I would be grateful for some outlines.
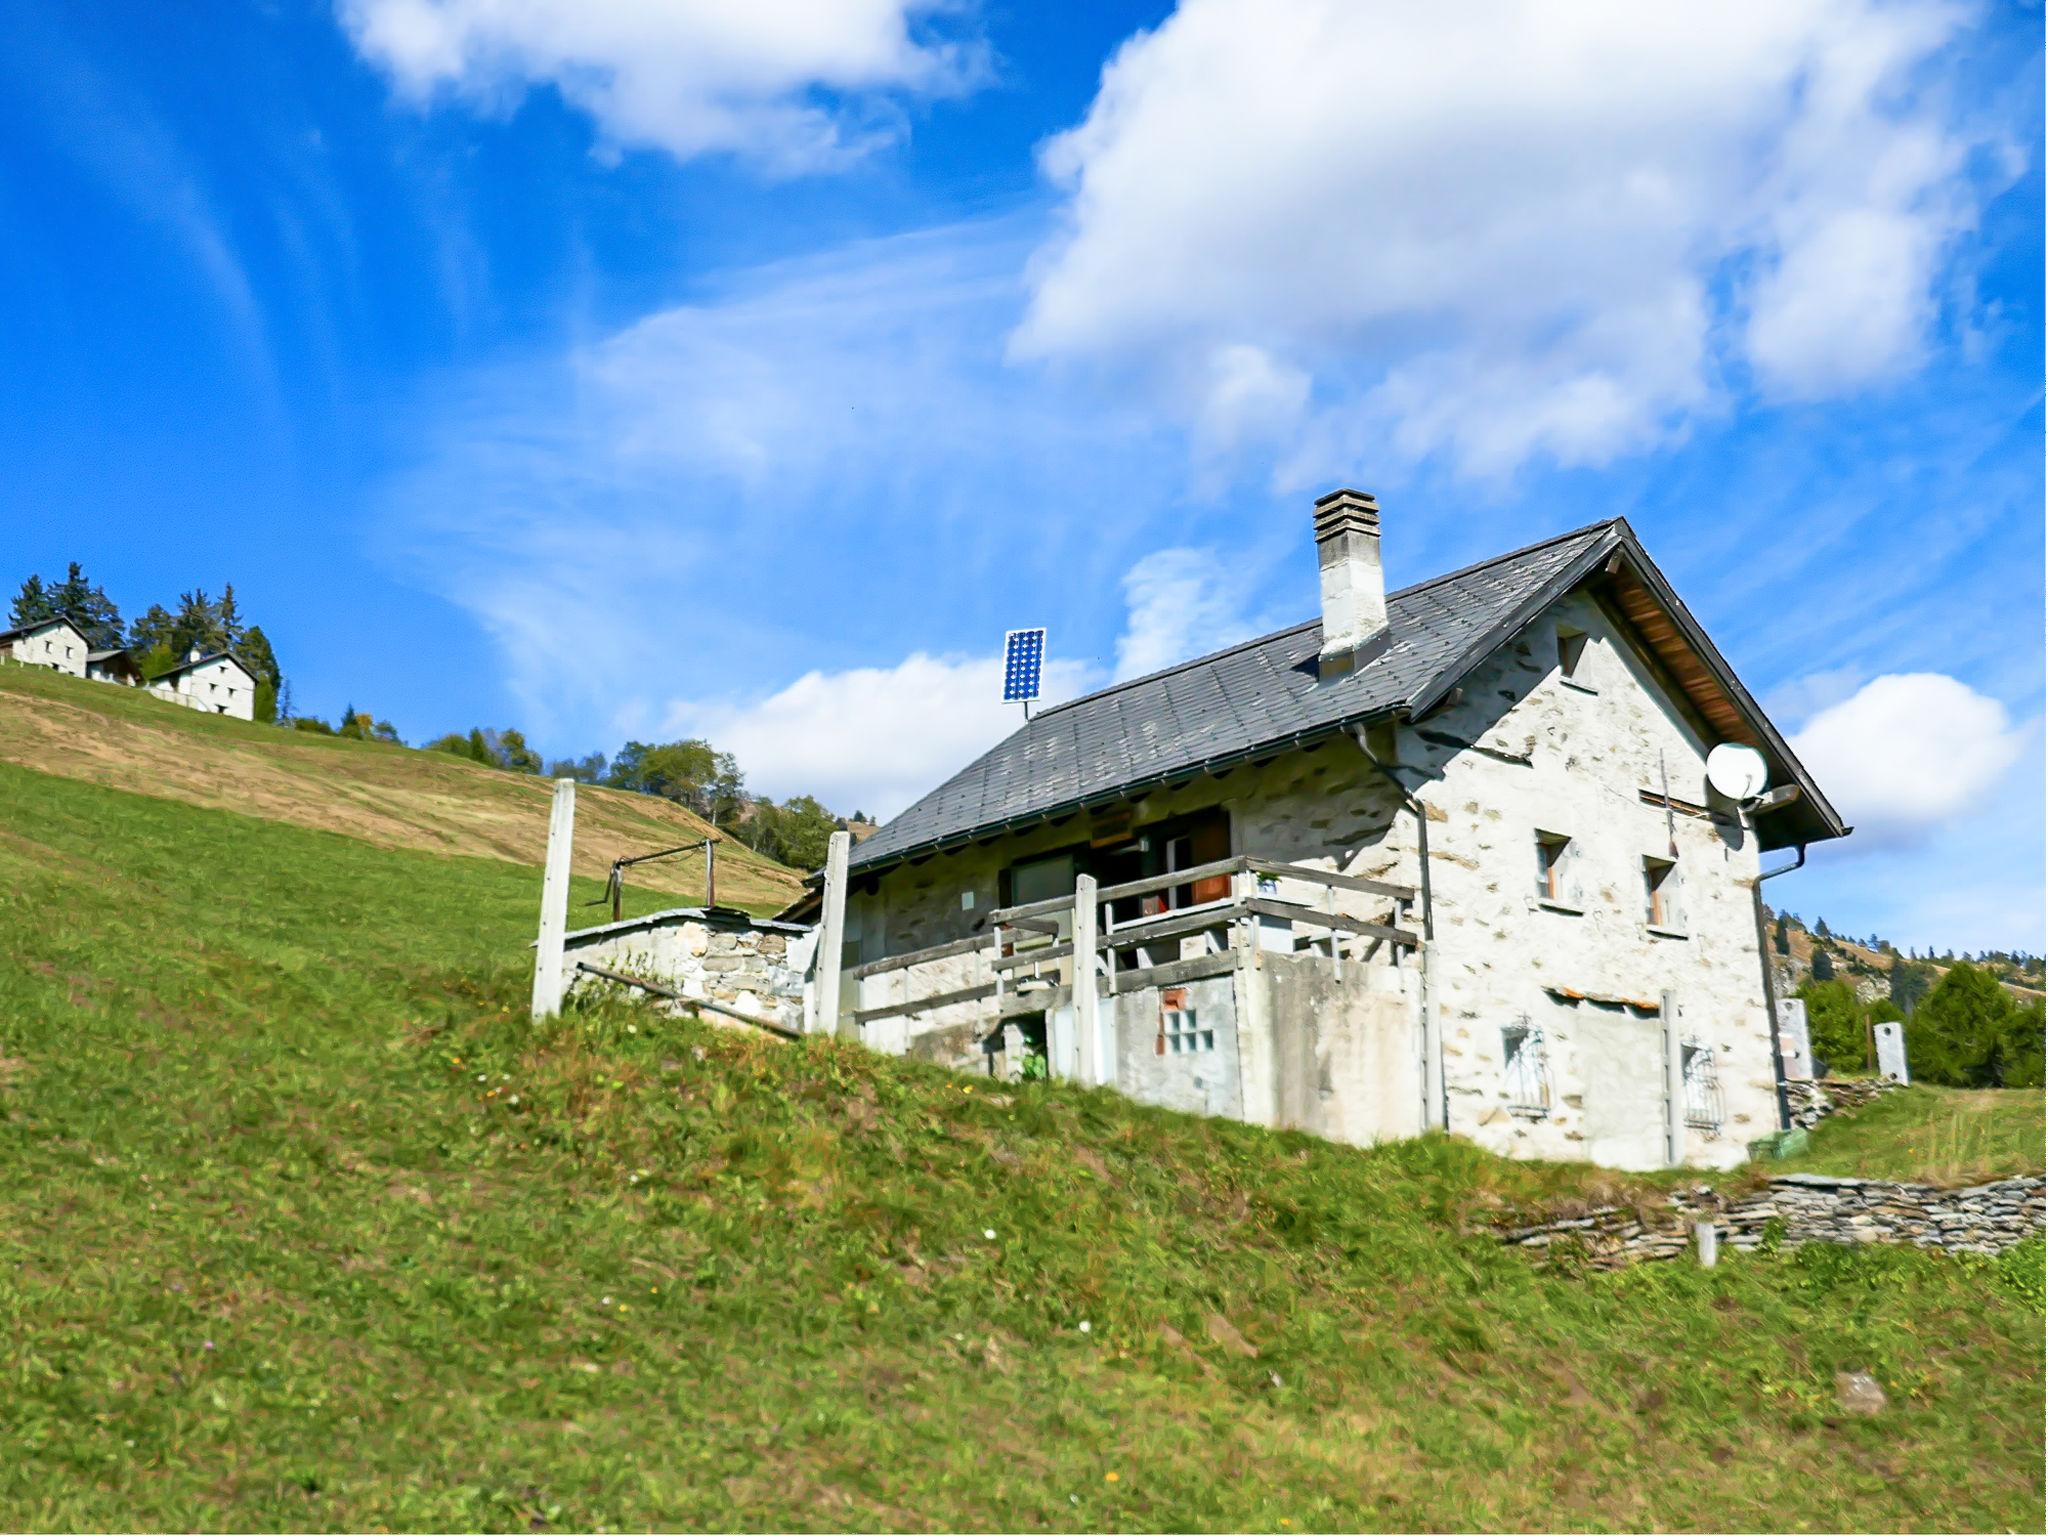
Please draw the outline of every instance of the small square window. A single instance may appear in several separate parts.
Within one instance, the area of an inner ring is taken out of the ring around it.
[[[1678,926],[1676,899],[1678,885],[1675,861],[1646,856],[1643,860],[1643,872],[1645,903],[1645,920],[1651,927],[1674,928]]]
[[[1571,856],[1572,840],[1564,835],[1539,830],[1535,836],[1537,860],[1536,876],[1537,894],[1540,899],[1561,903],[1568,902],[1567,866]]]
[[[1577,679],[1582,665],[1589,637],[1585,632],[1568,628],[1560,628],[1557,632],[1557,650],[1559,669],[1562,676],[1569,679]]]
[[[1160,1034],[1158,1038],[1158,1055],[1174,1055],[1212,1051],[1215,1047],[1215,1030],[1203,1024],[1184,987],[1169,987],[1162,991]]]

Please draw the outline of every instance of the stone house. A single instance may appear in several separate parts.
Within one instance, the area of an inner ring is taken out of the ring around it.
[[[194,647],[186,661],[147,682],[147,691],[156,696],[188,707],[246,721],[254,720],[257,679],[244,664],[227,651],[204,653]]]
[[[1315,503],[1322,605],[1319,618],[1043,711],[849,852],[839,914],[830,876],[816,899],[842,970],[815,1025],[960,1069],[1107,1083],[1142,1100],[1363,1143],[1442,1127],[1504,1153],[1633,1167],[1732,1164],[1783,1123],[1757,882],[1762,854],[1843,836],[1849,831],[1621,519],[1592,525],[1390,594],[1381,578],[1379,509],[1371,497],[1338,490]],[[1706,783],[1707,752],[1730,741],[1762,754],[1774,789],[1739,805]]]
[[[86,676],[86,659],[91,648],[88,639],[65,618],[51,618],[0,632],[0,654],[22,664],[46,667],[74,676]]]

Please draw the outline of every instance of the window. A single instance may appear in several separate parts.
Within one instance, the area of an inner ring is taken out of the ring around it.
[[[1583,682],[1579,675],[1589,637],[1585,632],[1569,628],[1560,628],[1557,632],[1557,650],[1560,675],[1565,679]]]
[[[1203,1025],[1196,1010],[1189,1002],[1187,987],[1169,987],[1162,989],[1160,1027],[1156,1050],[1159,1055],[1212,1051],[1215,1047],[1215,1030]]]
[[[1007,905],[1021,906],[1073,895],[1077,878],[1074,857],[1070,852],[1022,861],[1010,869],[1010,893]]]
[[[1719,1131],[1723,1118],[1723,1103],[1713,1047],[1689,1043],[1681,1046],[1681,1063],[1685,1102],[1685,1120],[1689,1127],[1710,1132]]]
[[[1526,1015],[1516,1023],[1502,1029],[1503,1053],[1508,1106],[1512,1113],[1546,1117],[1551,1109],[1551,1087],[1545,1038],[1542,1030],[1532,1026]]]
[[[1652,928],[1676,930],[1681,926],[1678,907],[1679,884],[1676,861],[1647,856],[1642,860],[1645,903],[1645,921]]]
[[[1537,862],[1537,895],[1540,900],[1560,905],[1576,905],[1570,877],[1574,853],[1572,839],[1563,835],[1540,830],[1535,835]]]

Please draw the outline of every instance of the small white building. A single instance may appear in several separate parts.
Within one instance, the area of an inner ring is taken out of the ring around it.
[[[0,632],[0,654],[23,664],[50,668],[74,676],[85,677],[90,643],[66,618],[52,618]]]
[[[201,653],[196,647],[184,663],[150,680],[146,688],[155,696],[205,712],[220,714],[246,721],[254,721],[257,680],[251,671],[228,651]]]
[[[89,652],[86,659],[86,675],[89,679],[127,686],[140,686],[143,680],[130,651],[125,648],[108,648]]]

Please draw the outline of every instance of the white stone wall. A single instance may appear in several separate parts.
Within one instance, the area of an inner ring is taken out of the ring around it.
[[[1429,808],[1447,1091],[1452,1129],[1501,1151],[1647,1169],[1664,1163],[1662,1026],[1652,1010],[1666,988],[1677,993],[1682,1035],[1714,1049],[1723,1107],[1719,1132],[1687,1131],[1686,1161],[1719,1167],[1743,1160],[1747,1142],[1776,1130],[1775,1084],[1751,894],[1759,860],[1754,837],[1736,826],[1666,812],[1639,799],[1643,789],[1706,805],[1704,758],[1711,745],[1685,718],[1600,604],[1575,594],[1502,651],[1467,684],[1462,702],[1401,733],[1404,761],[1430,763],[1435,776],[1419,793]],[[1546,1032],[1555,1107],[1541,1119],[1509,1111],[1501,1028],[1524,1019]],[[1676,837],[1682,915],[1669,933],[1652,932],[1645,921],[1642,859],[1667,857]],[[1545,905],[1537,897],[1536,832],[1569,836],[1573,912]],[[1562,623],[1590,636],[1573,681],[1560,676],[1554,635]],[[1561,991],[1647,1003],[1650,1009],[1563,997]],[[1454,751],[1435,737],[1475,742],[1477,750]]]
[[[148,691],[157,697],[207,713],[218,714],[253,722],[256,681],[242,666],[230,657],[220,656],[149,684]]]
[[[68,623],[62,621],[29,635],[17,637],[6,645],[6,654],[22,664],[48,668],[82,678],[86,671],[86,657],[90,648],[84,636]]]
[[[1643,790],[1705,806],[1705,738],[1596,600],[1575,594],[1506,646],[1465,685],[1462,699],[1419,723],[1373,733],[1376,754],[1397,760],[1428,815],[1449,1129],[1503,1153],[1645,1168],[1665,1162],[1664,1039],[1656,1007],[1665,990],[1677,994],[1681,1036],[1713,1051],[1722,1109],[1719,1129],[1686,1131],[1686,1161],[1719,1167],[1742,1160],[1747,1142],[1776,1130],[1775,1083],[1750,894],[1759,861],[1754,838],[1729,819],[1706,820],[1643,803]],[[1234,851],[1420,886],[1415,821],[1352,740],[1342,739],[1137,800],[1134,827],[1219,804],[1231,811]],[[849,897],[849,932],[860,932],[868,960],[983,932],[1006,864],[1087,841],[1087,818],[1076,817],[854,881]],[[1511,1111],[1501,1029],[1525,1023],[1544,1032],[1552,1106],[1545,1116]],[[982,1059],[964,1010],[888,1024],[885,1045],[964,1067]],[[1273,1023],[1256,1022],[1239,1070],[1254,1120],[1300,1121],[1280,1111]],[[1412,1128],[1399,1109],[1415,1082],[1379,1087],[1367,1108],[1324,1114],[1331,1134],[1362,1141]],[[1571,911],[1541,904],[1535,891],[1537,831],[1570,837]],[[1667,858],[1676,840],[1679,915],[1659,933],[1645,922],[1642,858]],[[1368,1058],[1408,1072],[1383,1020],[1339,1054],[1352,1084]],[[1564,624],[1588,637],[1572,680],[1560,676],[1555,633]],[[1385,917],[1385,899],[1337,892],[1334,909],[1358,917]],[[1248,1009],[1303,1007],[1293,989],[1265,984]],[[1288,883],[1282,897],[1320,906],[1323,889]],[[1420,1007],[1411,958],[1395,988]],[[971,958],[950,984],[970,984]]]

